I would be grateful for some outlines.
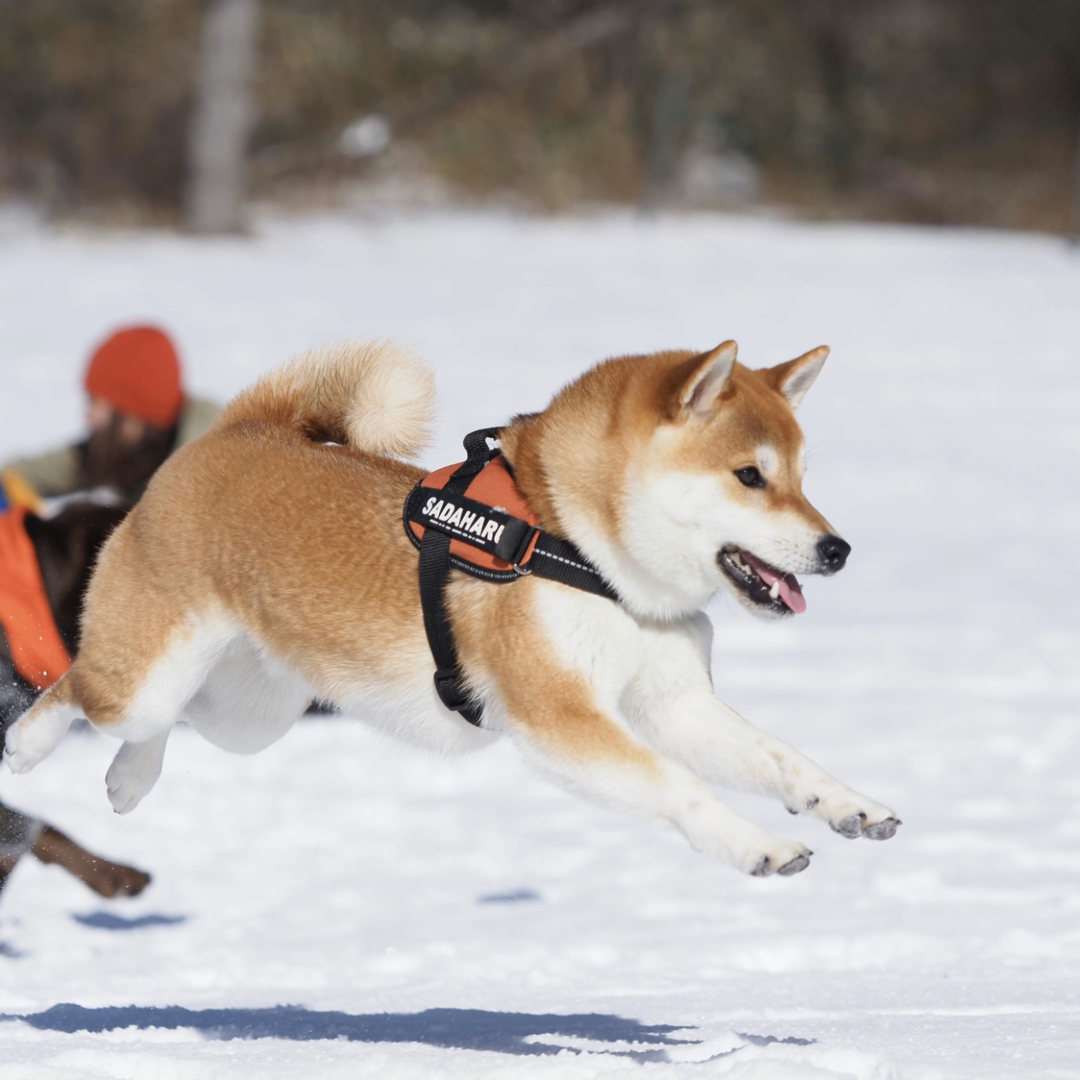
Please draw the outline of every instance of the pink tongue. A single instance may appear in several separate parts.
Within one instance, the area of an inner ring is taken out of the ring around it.
[[[801,613],[805,611],[807,606],[799,583],[793,574],[782,575],[746,551],[740,550],[740,557],[753,568],[769,587],[779,582],[779,596],[792,612]]]

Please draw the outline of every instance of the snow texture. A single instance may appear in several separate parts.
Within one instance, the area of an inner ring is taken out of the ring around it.
[[[592,807],[529,773],[509,744],[465,760],[440,761],[337,718],[311,719],[256,758],[229,757],[181,727],[170,743],[161,783],[133,816],[114,817],[102,786],[112,741],[77,731],[32,775],[0,778],[2,797],[52,820],[93,847],[152,869],[156,880],[140,899],[103,905],[61,871],[23,860],[0,907],[0,1076],[6,1080],[117,1078],[486,1078],[729,1077],[736,1080],[1080,1077],[1080,638],[1075,619],[1080,503],[1080,257],[1050,237],[703,217],[534,221],[476,214],[415,219],[266,221],[252,241],[9,230],[0,250],[0,457],[71,438],[80,428],[79,372],[90,343],[123,320],[158,319],[179,336],[193,390],[225,398],[292,353],[345,337],[393,337],[416,346],[436,369],[443,411],[431,465],[458,460],[461,434],[543,405],[557,387],[603,356],[673,346],[709,347],[734,336],[749,366],[772,364],[825,342],[835,351],[800,411],[810,447],[807,493],[855,548],[843,575],[807,583],[808,613],[783,624],[758,623],[731,603],[715,602],[715,679],[723,699],[857,788],[898,808],[906,824],[889,843],[851,842],[757,799],[731,800],[762,823],[808,842],[818,854],[796,878],[747,879],[692,852],[678,836]]]

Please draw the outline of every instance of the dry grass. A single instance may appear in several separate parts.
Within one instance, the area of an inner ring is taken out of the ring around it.
[[[252,176],[260,198],[336,198],[346,180],[390,181],[401,161],[461,198],[508,198],[540,209],[673,196],[682,151],[703,139],[751,157],[760,167],[764,198],[807,214],[1062,229],[1067,221],[1080,115],[1080,4],[1065,0],[865,0],[855,7],[830,0],[681,1],[487,0],[450,4],[437,0],[265,0]],[[60,214],[122,211],[136,219],[171,220],[180,204],[202,0],[42,0],[21,4],[0,2],[0,190],[27,193]],[[352,119],[374,110],[392,117],[397,135],[396,153],[374,163],[348,162],[335,152],[336,135]]]

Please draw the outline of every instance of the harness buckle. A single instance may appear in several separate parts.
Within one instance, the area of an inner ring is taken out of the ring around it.
[[[532,574],[532,570],[521,565],[529,550],[534,540],[542,531],[539,526],[531,526],[526,533],[513,558],[508,560],[519,577]]]

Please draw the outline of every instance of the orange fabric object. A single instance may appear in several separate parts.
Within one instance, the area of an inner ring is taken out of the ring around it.
[[[85,379],[86,390],[91,396],[104,399],[118,412],[137,417],[161,428],[170,428],[176,423],[183,403],[179,360],[171,339],[161,330],[151,326],[137,326],[118,331],[105,340],[92,355]]]
[[[9,506],[22,506],[26,507],[35,514],[41,514],[45,511],[43,501],[36,491],[19,473],[12,469],[0,470],[0,484]]]
[[[0,514],[0,623],[5,631],[16,671],[36,690],[46,689],[70,669],[71,661],[50,609],[35,551],[24,525],[27,508],[17,507]]]
[[[463,494],[471,499],[500,509],[535,526],[540,524],[539,519],[518,487],[506,466],[505,459],[500,455],[495,457],[476,475]],[[450,546],[451,554],[485,569],[500,571],[513,571],[511,564],[460,540],[452,539]],[[461,466],[461,462],[442,468],[427,476],[422,482],[423,488],[440,489],[444,487],[454,472]],[[522,565],[527,565],[532,556],[536,541],[534,536],[522,560]],[[416,538],[422,539],[426,528],[414,522],[409,523]]]

